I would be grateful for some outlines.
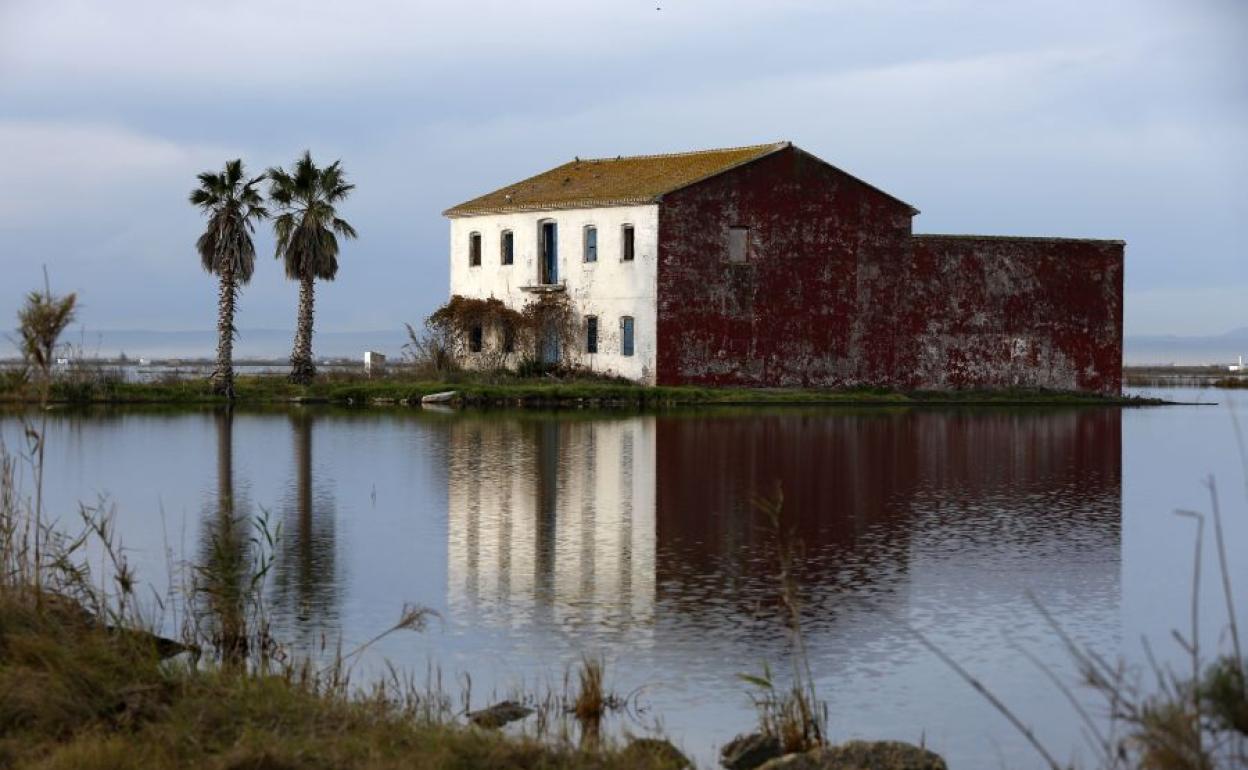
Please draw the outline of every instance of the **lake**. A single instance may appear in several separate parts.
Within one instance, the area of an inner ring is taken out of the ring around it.
[[[925,743],[959,768],[1038,767],[1041,762],[1002,716],[914,637],[914,628],[952,656],[1013,708],[1060,760],[1093,761],[1078,716],[1031,655],[1074,686],[1075,670],[1057,635],[1027,598],[1031,593],[1078,642],[1105,657],[1142,665],[1145,637],[1165,662],[1184,660],[1169,631],[1190,625],[1195,524],[1174,509],[1210,510],[1206,476],[1216,476],[1240,617],[1248,608],[1248,494],[1232,421],[1231,392],[1166,389],[1149,393],[1184,401],[1223,402],[1217,406],[1017,408],[720,408],[644,413],[429,412],[416,409],[167,410],[151,409],[56,410],[47,421],[47,508],[72,526],[79,503],[114,505],[118,532],[140,577],[161,594],[181,564],[202,561],[226,508],[282,526],[266,591],[278,638],[307,656],[365,641],[395,623],[405,602],[429,606],[442,616],[424,632],[389,635],[369,651],[356,676],[376,675],[386,660],[419,676],[435,665],[456,693],[469,674],[474,708],[518,690],[561,689],[565,671],[584,655],[604,657],[610,689],[634,695],[641,712],[617,718],[617,727],[640,735],[658,728],[707,767],[714,767],[717,747],[755,723],[742,673],[788,670],[789,641],[778,605],[775,548],[754,500],[782,494],[785,520],[802,549],[798,565],[804,634],[820,694],[828,702],[832,738],[891,738]],[[1227,624],[1209,521],[1200,600],[1203,645],[1216,647]],[[11,452],[24,446],[17,413],[0,415],[0,435]],[[1098,715],[1105,709],[1093,694],[1075,690]]]

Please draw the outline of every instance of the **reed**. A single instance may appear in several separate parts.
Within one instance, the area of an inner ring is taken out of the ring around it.
[[[777,739],[783,753],[804,752],[827,744],[828,715],[827,704],[818,695],[802,628],[800,586],[796,572],[801,556],[801,543],[785,520],[783,491],[778,486],[772,496],[756,498],[753,506],[762,515],[765,538],[772,547],[778,599],[783,612],[783,621],[789,641],[789,682],[781,685],[774,676],[769,664],[764,663],[761,674],[738,674],[740,678],[752,687],[750,697],[758,716],[758,729],[765,736]]]

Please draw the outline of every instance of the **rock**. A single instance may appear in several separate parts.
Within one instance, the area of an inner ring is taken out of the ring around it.
[[[451,403],[458,398],[458,391],[446,391],[429,394],[421,398],[421,404],[446,404]]]
[[[467,713],[466,717],[475,726],[490,729],[497,729],[511,722],[523,719],[534,713],[533,709],[512,701],[504,701],[484,709]]]
[[[149,631],[108,625],[106,629],[115,636],[128,644],[136,645],[152,649],[162,659],[171,658],[183,653],[192,653],[197,655],[201,652],[198,647],[181,643],[175,640],[155,634]]]
[[[685,770],[693,768],[692,762],[668,740],[653,738],[633,738],[621,752],[621,758],[625,760],[627,766],[664,768],[671,770]]]
[[[945,762],[938,754],[908,743],[893,741],[852,741],[836,746],[818,748],[808,752],[788,755],[767,762],[758,770],[948,770]]]
[[[782,751],[778,737],[756,733],[736,737],[721,749],[721,764],[729,770],[753,770],[769,760],[780,757]]]

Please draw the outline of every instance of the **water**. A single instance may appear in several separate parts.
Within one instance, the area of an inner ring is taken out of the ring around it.
[[[1060,759],[1092,761],[1075,714],[1058,689],[1018,651],[1024,647],[1070,683],[1076,676],[1060,642],[1026,597],[1030,591],[1080,643],[1109,658],[1141,664],[1143,636],[1169,661],[1183,661],[1169,631],[1189,624],[1195,524],[1172,513],[1175,508],[1210,509],[1203,478],[1217,475],[1240,614],[1248,608],[1248,505],[1228,406],[1148,408],[720,409],[645,415],[493,413],[448,414],[403,410],[194,411],[126,410],[52,413],[48,428],[48,507],[72,523],[79,501],[113,504],[130,559],[159,593],[178,563],[205,559],[225,507],[243,515],[266,514],[283,528],[268,589],[278,636],[311,656],[341,638],[348,649],[394,623],[406,601],[433,607],[444,618],[424,633],[387,636],[360,665],[366,675],[387,660],[422,675],[430,662],[442,667],[452,690],[456,675],[471,674],[474,707],[516,689],[560,688],[565,669],[585,654],[604,656],[612,690],[638,693],[644,712],[622,726],[639,734],[655,724],[709,768],[720,745],[754,722],[741,673],[784,668],[788,649],[775,594],[774,552],[751,500],[779,489],[804,551],[799,569],[812,670],[829,705],[833,737],[920,739],[960,768],[1039,767],[1039,760],[1002,717],[909,633],[914,627],[955,658],[1016,710]],[[1225,625],[1224,598],[1211,570],[1200,593],[1203,644],[1214,647]],[[1158,394],[1186,401],[1224,401],[1233,394],[1166,390]],[[0,417],[0,432],[10,449],[21,446],[18,418]],[[1206,541],[1205,568],[1217,563]]]

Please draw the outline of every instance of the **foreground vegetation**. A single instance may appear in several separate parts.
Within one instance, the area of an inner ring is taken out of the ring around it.
[[[7,590],[0,597],[0,704],[0,766],[18,768],[160,768],[181,767],[252,768],[668,768],[681,765],[643,742],[635,746],[592,749],[550,744],[425,718],[419,702],[384,689],[352,697],[344,688],[320,682],[294,666],[268,673],[224,666],[197,666],[187,661],[161,661],[157,648],[140,635],[121,635],[82,620],[50,603],[41,609],[32,592]]]

